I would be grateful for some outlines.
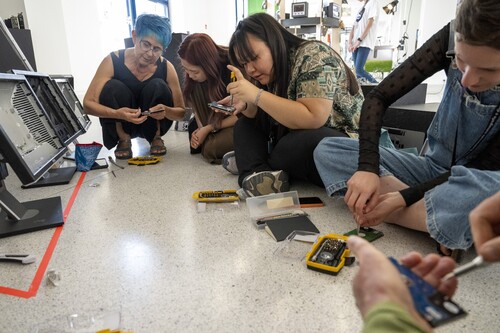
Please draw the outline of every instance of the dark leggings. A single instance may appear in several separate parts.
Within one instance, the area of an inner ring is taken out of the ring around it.
[[[326,137],[331,137],[348,136],[342,132],[328,127],[323,127],[315,129],[291,130],[279,139],[270,154],[268,153],[269,127],[264,125],[261,121],[242,116],[236,123],[234,129],[234,147],[239,176],[238,182],[241,187],[244,177],[255,172],[278,170],[285,170],[291,179],[304,180],[309,181],[319,186],[324,187],[323,183],[316,168],[313,157],[313,152],[319,142]]]
[[[104,86],[99,97],[99,102],[103,105],[107,106],[116,110],[123,107],[128,107],[134,109],[139,108],[142,110],[146,110],[159,104],[163,104],[169,106],[173,106],[173,100],[171,91],[166,82],[161,79],[155,78],[146,83],[137,97],[134,94],[124,83],[118,80],[114,79],[109,80]],[[102,127],[103,143],[106,148],[111,149],[116,146],[119,139],[116,129],[116,122],[121,122],[124,131],[133,138],[142,137],[151,143],[156,135],[158,129],[157,120],[150,117],[146,121],[141,124],[136,124],[112,118],[100,118],[100,122]],[[169,129],[174,121],[167,119],[162,119],[160,122],[160,135],[163,136]]]

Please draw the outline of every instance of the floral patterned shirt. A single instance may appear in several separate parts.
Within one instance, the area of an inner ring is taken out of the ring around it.
[[[300,98],[324,98],[333,100],[331,114],[325,126],[337,129],[345,132],[352,137],[357,137],[360,113],[364,99],[360,88],[354,95],[350,95],[349,88],[350,82],[346,70],[349,70],[339,55],[332,48],[321,42],[315,41],[311,41],[303,44],[291,52],[291,79],[288,88],[288,98],[292,100],[296,100]]]

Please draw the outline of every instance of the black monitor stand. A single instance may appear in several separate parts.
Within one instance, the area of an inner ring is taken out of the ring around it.
[[[54,197],[20,203],[11,193],[7,191],[3,178],[0,172],[0,238],[51,228],[63,225],[64,221],[61,199],[60,197]]]
[[[55,169],[51,169],[41,178],[36,182],[29,184],[20,186],[24,189],[48,186],[68,184],[71,180],[76,171],[76,166],[71,166],[69,167],[60,167]]]

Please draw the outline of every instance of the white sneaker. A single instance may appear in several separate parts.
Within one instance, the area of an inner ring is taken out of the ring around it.
[[[234,175],[238,175],[238,169],[236,163],[235,157],[235,153],[234,151],[230,151],[223,156],[222,163],[223,168],[225,169]]]
[[[242,188],[239,188],[236,192],[236,193],[239,197],[240,200],[245,201],[249,196],[246,191]]]
[[[250,196],[258,196],[270,194],[275,193],[287,192],[289,189],[289,179],[287,174],[282,169],[277,171],[264,171],[252,174],[248,176],[243,180],[242,185],[243,190]]]

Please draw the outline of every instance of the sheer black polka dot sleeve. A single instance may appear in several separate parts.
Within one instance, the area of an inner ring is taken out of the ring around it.
[[[359,141],[360,146],[358,166],[358,171],[367,171],[379,174],[379,152],[378,145],[383,116],[388,106],[407,93],[423,81],[437,72],[441,70],[448,70],[451,62],[450,58],[446,57],[449,41],[450,25],[448,24],[434,35],[411,56],[399,66],[381,82],[367,95],[362,107],[360,122]]]

